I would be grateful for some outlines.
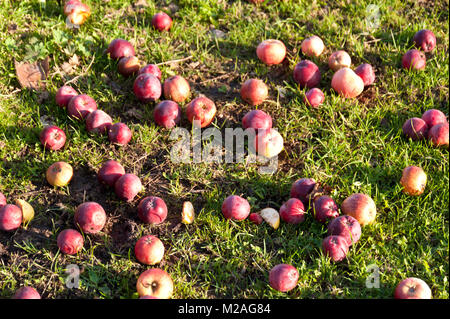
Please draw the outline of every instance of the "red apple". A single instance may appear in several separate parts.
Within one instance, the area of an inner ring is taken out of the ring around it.
[[[324,93],[318,88],[312,88],[306,92],[304,102],[313,107],[317,107],[323,103],[325,99]]]
[[[119,61],[118,66],[118,70],[120,74],[126,77],[130,76],[134,74],[139,71],[140,67],[140,63],[138,58],[134,56],[129,56],[125,57],[122,57]]]
[[[160,262],[163,258],[165,249],[163,244],[160,239],[155,236],[148,235],[142,237],[136,242],[134,250],[136,258],[139,262],[148,265],[154,265]]]
[[[353,98],[357,96],[363,92],[364,88],[364,83],[361,77],[357,75],[354,71],[346,67],[342,67],[333,75],[331,85],[336,92],[343,97],[348,98]]]
[[[41,131],[40,136],[40,141],[44,146],[46,149],[51,150],[57,150],[61,149],[64,145],[66,141],[66,135],[63,130],[58,127],[54,125],[50,125],[46,127]]]
[[[65,254],[72,255],[76,254],[82,250],[84,244],[84,240],[81,234],[77,230],[71,229],[66,229],[59,234],[57,238],[57,244],[61,252]]]
[[[427,180],[427,176],[423,169],[419,167],[415,166],[409,166],[404,168],[402,172],[402,176],[399,183],[403,186],[403,192],[409,195],[416,196],[421,195],[424,191],[426,186]]]
[[[262,130],[272,129],[272,119],[270,115],[261,110],[252,110],[245,115],[242,120],[242,125],[244,129],[251,128],[257,130],[261,129]]]
[[[78,95],[77,91],[71,87],[69,86],[63,86],[56,91],[55,99],[56,103],[61,107],[67,107],[70,100],[74,97]]]
[[[263,221],[263,219],[260,214],[256,213],[251,213],[249,216],[249,220],[253,223],[257,225],[260,225]]]
[[[67,108],[68,114],[73,117],[81,120],[82,119],[86,118],[90,113],[96,110],[97,110],[97,104],[93,98],[85,94],[81,94],[74,97],[69,101]]]
[[[124,145],[128,144],[131,140],[132,136],[132,132],[128,126],[124,123],[120,122],[118,122],[109,127],[108,133],[108,137],[110,142],[115,144]]]
[[[365,194],[357,193],[353,194],[344,200],[341,206],[342,213],[345,215],[349,215],[353,217],[363,226],[373,223],[376,217],[376,207],[375,203],[372,198]]]
[[[356,68],[354,72],[363,80],[364,86],[368,86],[374,83],[375,79],[375,73],[371,65],[367,63],[365,63],[360,65]]]
[[[114,186],[116,181],[123,175],[125,174],[125,170],[121,164],[116,161],[112,160],[107,160],[102,166],[99,170],[97,176],[98,176],[98,180],[102,183],[104,183],[112,187]]]
[[[162,90],[160,81],[153,75],[148,73],[144,73],[136,77],[133,87],[133,91],[135,95],[140,101],[145,103],[158,100],[160,98]]]
[[[296,83],[298,83],[302,88],[304,87],[311,88],[317,86],[320,82],[321,78],[321,74],[319,69],[316,64],[311,61],[307,60],[303,60],[297,64],[294,69],[293,73],[293,77]]]
[[[241,88],[240,93],[242,99],[248,103],[253,106],[260,104],[266,100],[268,96],[268,88],[266,84],[262,80],[256,79],[250,79],[245,81]]]
[[[436,38],[434,34],[431,30],[424,29],[419,31],[414,35],[413,40],[414,44],[418,49],[422,49],[425,52],[430,52],[435,48],[436,44]]]
[[[325,254],[329,257],[330,257],[332,261],[337,262],[342,260],[345,259],[349,249],[349,245],[345,237],[332,235],[325,238],[322,243],[322,249]]]
[[[290,192],[290,197],[293,198],[297,198],[301,200],[306,208],[309,206],[310,198],[310,196],[314,189],[316,185],[317,184],[315,180],[311,178],[302,178],[297,180],[292,184],[292,186]]]
[[[181,109],[177,103],[173,101],[169,100],[164,100],[157,104],[154,110],[153,115],[155,121],[158,125],[168,129],[174,127],[180,122],[181,118]]]
[[[140,180],[136,175],[128,173],[129,174],[125,174],[118,178],[115,184],[115,192],[118,197],[129,202],[133,200],[138,193],[142,190],[142,184]]]
[[[301,48],[303,54],[309,57],[316,57],[320,56],[323,51],[325,47],[323,42],[321,38],[315,35],[312,36],[302,41]]]
[[[349,246],[359,241],[361,234],[361,227],[359,223],[356,219],[351,216],[347,215],[342,215],[344,216],[339,216],[335,218],[329,223],[328,228],[328,235],[343,236],[341,237],[345,238]]]
[[[430,128],[434,126],[434,125],[442,123],[446,123],[447,121],[446,115],[441,111],[436,109],[430,109],[426,111],[422,115],[421,119],[425,121],[429,129]]]
[[[160,13],[156,13],[152,18],[152,23],[153,27],[159,31],[166,31],[170,29],[172,25],[173,22],[170,16],[163,12],[158,12]]]
[[[232,219],[237,221],[246,219],[250,213],[250,205],[246,199],[237,195],[229,195],[223,202],[221,210],[223,214],[226,219]]]
[[[141,220],[145,223],[150,224],[159,224],[165,221],[167,217],[168,211],[166,204],[163,199],[155,196],[148,196],[141,200],[138,206],[138,215]]]
[[[339,211],[338,207],[333,199],[327,195],[323,195],[314,199],[313,204],[313,210],[315,219],[319,222],[324,223],[339,216]]]
[[[41,297],[37,290],[35,288],[27,286],[23,286],[25,287],[22,287],[17,290],[12,298],[13,299],[41,299]]]
[[[64,3],[63,11],[66,16],[70,14],[75,6],[79,5],[82,2],[79,0],[66,0],[65,5]]]
[[[157,65],[153,64],[147,64],[147,65],[143,67],[138,71],[138,75],[145,73],[147,73],[151,74],[155,76],[156,76],[160,81],[162,77],[162,73],[160,69]]]
[[[432,126],[428,133],[428,138],[433,144],[435,147],[443,146],[447,148],[449,147],[449,123],[442,123]]]
[[[253,143],[254,150],[258,153],[257,154],[265,157],[270,158],[277,156],[284,148],[284,144],[282,136],[275,129],[271,128],[266,130],[258,130],[258,134],[255,137]]]
[[[411,49],[404,54],[402,58],[402,64],[403,68],[410,70],[412,69],[415,70],[421,70],[425,69],[426,63],[426,58],[424,53],[420,51],[415,49]]]
[[[269,274],[269,283],[272,288],[278,291],[283,292],[287,292],[295,288],[298,282],[299,276],[298,270],[293,266],[289,264],[279,264],[272,268]]]
[[[415,117],[409,119],[405,121],[402,127],[403,134],[412,139],[413,141],[425,139],[427,137],[428,131],[428,127],[425,121],[420,118]]]
[[[291,198],[281,206],[280,211],[280,216],[283,221],[287,223],[296,224],[303,222],[305,220],[306,212],[303,204],[302,201],[296,198]]]
[[[93,234],[97,233],[102,230],[106,222],[106,214],[102,206],[95,202],[85,202],[77,207],[74,217],[74,222],[84,233]]]
[[[17,229],[21,226],[23,214],[22,216],[22,210],[18,206],[11,204],[6,204],[0,208],[0,230],[7,231],[12,231]]]
[[[163,85],[164,97],[169,100],[171,100],[178,103],[183,102],[189,97],[190,91],[190,86],[187,80],[182,77],[178,75],[175,75],[165,80]]]
[[[161,269],[157,268],[154,268],[144,271],[138,278],[136,287],[137,291],[140,296],[150,296],[155,297],[161,299],[168,299],[172,296],[173,290],[173,282],[169,274],[165,271]]]
[[[92,133],[103,134],[107,132],[112,125],[112,119],[108,114],[101,110],[96,110],[92,112],[86,117],[86,128],[88,132]]]
[[[213,120],[215,116],[217,110],[214,102],[208,98],[203,96],[201,96],[192,100],[186,107],[186,114],[188,119],[192,124],[194,120],[200,121],[200,127],[203,128],[209,125]]]
[[[350,68],[351,64],[351,58],[347,52],[342,50],[340,50],[331,54],[329,58],[328,63],[329,67],[334,71],[336,71],[342,68]]]
[[[135,52],[134,48],[131,44],[131,43],[126,40],[122,39],[114,39],[109,45],[106,51],[110,56],[113,59],[117,60],[123,57],[134,56],[135,56]]]
[[[279,64],[283,61],[286,55],[286,48],[283,42],[279,40],[272,39],[268,39],[261,42],[257,47],[256,52],[259,59],[264,63],[269,66]]]
[[[397,285],[394,294],[394,299],[432,299],[432,294],[431,290],[425,281],[415,277],[411,277],[403,280]]]
[[[6,198],[3,193],[0,192],[0,208],[6,205]]]

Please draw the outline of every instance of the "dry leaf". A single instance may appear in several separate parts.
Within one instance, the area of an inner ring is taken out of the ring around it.
[[[23,62],[19,62],[15,61],[15,65],[16,73],[18,80],[20,84],[23,88],[28,88],[37,90],[41,90],[45,88],[45,81],[47,78],[49,71],[49,57],[46,57],[46,59],[31,63]]]
[[[135,2],[134,5],[136,7],[147,7],[149,6],[146,0],[139,0]]]
[[[80,62],[78,57],[76,54],[72,56],[69,60],[69,64],[73,65],[74,66],[79,66]]]
[[[74,66],[72,64],[65,62],[61,65],[61,67],[64,73],[69,75],[73,73],[74,73],[75,69],[74,71]]]

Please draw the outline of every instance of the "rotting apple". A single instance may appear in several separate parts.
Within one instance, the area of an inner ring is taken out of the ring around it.
[[[339,216],[339,210],[337,205],[333,199],[330,196],[324,195],[314,199],[313,203],[313,207],[314,217],[317,221],[321,223],[325,223]]]
[[[403,123],[402,130],[403,134],[410,138],[414,141],[421,140],[426,138],[428,134],[428,127],[426,123],[423,119],[415,117],[408,119]]]
[[[403,186],[403,192],[409,195],[416,196],[423,194],[427,183],[427,176],[423,169],[417,166],[409,166],[404,168],[402,172],[402,176],[399,183]]]
[[[82,25],[91,14],[91,10],[89,6],[85,4],[80,1],[72,0],[70,0],[65,3],[64,8],[64,12],[65,14],[68,18],[71,23],[75,25]]]
[[[90,234],[95,234],[102,230],[106,222],[107,217],[105,211],[101,205],[95,202],[86,202],[79,205],[75,211],[74,220],[75,224],[85,233]]]
[[[131,56],[135,56],[135,52],[134,48],[130,42],[126,40],[122,39],[118,38],[120,39],[115,39],[111,41],[106,51],[110,56],[113,59],[117,60],[121,58]]]
[[[131,202],[142,189],[143,187],[140,179],[135,174],[127,173],[117,179],[114,186],[116,195],[120,198],[129,202]]]
[[[150,224],[159,224],[165,221],[167,217],[168,211],[167,206],[165,202],[162,198],[155,196],[147,196],[141,200],[138,206],[138,215],[141,220],[145,223]]]
[[[280,216],[279,212],[275,209],[270,207],[266,207],[259,212],[259,214],[265,222],[275,229],[279,229],[278,228],[280,224]]]
[[[116,181],[123,175],[125,174],[125,170],[123,166],[118,162],[113,160],[107,160],[102,166],[99,170],[97,176],[98,176],[98,180],[102,183],[104,183],[112,187],[114,186]]]
[[[258,109],[259,110],[253,110],[249,112],[243,117],[242,121],[242,125],[244,129],[251,128],[257,130],[256,133],[260,130],[264,130],[271,129],[272,127],[272,117],[263,111]]]
[[[123,57],[119,60],[118,65],[118,72],[122,75],[126,77],[128,77],[138,72],[140,68],[140,64],[139,59],[135,56],[126,56],[128,57]]]
[[[358,221],[354,217],[347,215],[343,215],[337,217],[330,221],[328,228],[328,235],[342,236],[346,239],[349,246],[359,241],[361,234],[361,227]]]
[[[159,99],[161,95],[162,91],[161,83],[157,77],[152,74],[148,73],[144,73],[137,76],[134,82],[133,89],[134,94],[140,101],[145,103],[155,101]]]
[[[347,255],[349,249],[349,245],[345,237],[332,235],[325,238],[322,242],[322,249],[325,255],[331,258],[332,261],[337,262],[343,260]]]
[[[342,68],[347,67],[345,68],[350,68],[351,64],[351,57],[346,51],[340,50],[331,54],[328,60],[328,64],[330,68],[334,71],[336,71]]]
[[[189,201],[185,201],[183,204],[183,206],[181,216],[181,222],[185,224],[192,224],[194,221],[195,216],[195,212],[193,204]]]
[[[303,222],[305,219],[306,213],[305,208],[302,201],[300,199],[296,198],[291,198],[283,204],[280,208],[279,213],[280,211],[280,216],[283,221],[287,223],[293,224],[297,224]]]
[[[137,291],[140,296],[150,296],[155,297],[161,299],[168,299],[172,296],[173,290],[173,282],[169,274],[165,271],[161,269],[157,268],[153,268],[145,271],[139,276],[136,285]]]
[[[86,124],[86,128],[89,133],[103,134],[107,132],[112,125],[112,118],[105,112],[101,110],[95,110],[88,115],[85,120]]]
[[[279,264],[274,266],[269,273],[269,283],[272,288],[278,291],[283,292],[287,292],[293,289],[297,286],[299,277],[299,273],[297,269],[293,266],[289,264]]]
[[[375,79],[375,73],[372,66],[371,65],[367,63],[363,63],[356,68],[354,72],[362,79],[365,87],[370,85],[374,83]]]
[[[253,144],[254,150],[258,155],[263,156],[267,158],[272,158],[280,154],[284,147],[284,143],[283,138],[277,130],[273,128],[268,129],[264,130],[259,129],[256,136],[254,137]]]
[[[248,201],[244,198],[240,196],[236,195],[229,195],[223,202],[221,208],[223,216],[227,219],[237,220],[238,221],[246,219],[250,213],[250,205]]]
[[[430,52],[435,48],[436,44],[436,37],[432,31],[427,29],[422,29],[415,34],[413,38],[414,45],[418,48],[423,50],[425,52]]]
[[[429,287],[426,282],[421,279],[413,277],[409,277],[401,281],[396,287],[394,293],[394,299],[432,299],[432,293]]]
[[[13,299],[41,299],[41,297],[37,290],[35,288],[28,286],[23,286],[16,291],[12,298]]]
[[[151,22],[153,27],[159,31],[167,31],[172,27],[173,21],[169,15],[163,12],[158,12],[152,17],[152,21]]]
[[[76,254],[82,250],[84,244],[84,240],[81,234],[77,230],[71,229],[66,229],[59,233],[57,240],[57,245],[61,252],[65,254],[72,255]]]
[[[309,57],[317,57],[321,55],[325,48],[325,46],[321,38],[315,35],[312,36],[307,38],[302,41],[301,48],[303,54]]]
[[[164,81],[163,87],[164,97],[169,100],[179,103],[183,102],[189,97],[190,93],[190,86],[187,80],[181,76],[176,75],[171,77],[170,77]]]
[[[268,39],[259,43],[256,50],[257,55],[260,60],[264,63],[269,66],[279,64],[285,59],[286,53],[286,48],[283,42],[279,40],[273,39]]]
[[[290,192],[290,197],[292,198],[296,198],[300,199],[303,203],[305,208],[309,208],[309,203],[311,199],[311,195],[315,188],[317,184],[315,180],[311,178],[302,178],[297,180],[292,184]]]
[[[61,87],[60,87],[56,93],[55,98],[56,104],[61,107],[67,107],[70,100],[74,97],[78,95],[77,91],[73,88],[70,86],[65,85]]]
[[[347,98],[353,98],[357,96],[363,92],[364,88],[364,83],[361,77],[357,75],[354,71],[347,67],[342,67],[333,75],[331,83],[332,88],[341,96]]]
[[[163,244],[161,240],[155,236],[151,235],[147,235],[140,238],[136,243],[134,249],[135,255],[137,260],[141,263],[148,265],[154,265],[160,262],[163,258],[165,249]]]
[[[22,199],[16,199],[15,201],[15,205],[19,207],[21,209],[22,213],[22,222],[25,226],[26,225],[34,218],[35,212],[33,207],[26,201]]]
[[[305,93],[305,95],[304,102],[309,105],[315,108],[319,106],[324,103],[325,98],[324,93],[318,88],[313,88],[309,90]]]
[[[39,138],[41,143],[46,149],[55,151],[60,149],[65,145],[66,139],[66,135],[64,131],[57,126],[55,125],[47,125],[41,132]]]
[[[132,136],[132,131],[125,123],[119,122],[110,126],[109,130],[108,131],[108,137],[110,142],[116,144],[120,145],[124,145],[128,144],[131,140]]]
[[[446,115],[441,111],[436,109],[429,109],[423,113],[421,118],[425,121],[429,129],[435,125],[442,123],[446,123],[447,121]]]
[[[404,54],[402,58],[402,65],[404,69],[413,70],[421,70],[425,69],[426,65],[426,58],[424,53],[420,51],[415,49],[411,49]]]
[[[97,103],[93,98],[86,94],[81,94],[72,98],[69,102],[67,107],[67,111],[69,115],[75,118],[80,120],[86,118],[89,114],[97,109]]]
[[[449,123],[448,122],[444,123],[437,124],[431,127],[431,128],[428,132],[428,138],[435,147],[439,147],[442,146],[448,148],[449,148]]]
[[[22,210],[18,206],[11,204],[6,204],[0,208],[0,230],[7,231],[12,231],[17,229],[21,226],[22,222],[23,215],[22,214]]]
[[[296,83],[297,83],[302,87],[312,88],[316,86],[320,83],[321,78],[321,74],[319,69],[316,64],[309,60],[301,60],[295,67],[293,73],[293,77]]]
[[[371,197],[365,194],[361,193],[355,193],[346,198],[343,202],[341,206],[342,213],[345,215],[349,215],[355,218],[359,222],[361,226],[365,226],[374,222],[376,217],[376,207],[375,203]]]
[[[240,94],[242,99],[246,102],[253,106],[260,104],[266,100],[268,96],[268,87],[262,80],[258,79],[249,79],[243,83],[240,90]]]
[[[186,109],[186,114],[188,119],[191,123],[195,120],[200,122],[200,127],[202,128],[206,127],[211,124],[215,116],[217,110],[214,102],[210,99],[204,96],[201,96],[194,99],[187,104]]]
[[[181,118],[181,109],[179,105],[175,102],[170,100],[164,100],[157,104],[153,112],[153,117],[155,121],[158,125],[167,129],[173,128],[175,126],[180,122]]]
[[[138,75],[142,74],[147,73],[151,74],[155,76],[156,76],[160,81],[162,77],[162,73],[160,69],[157,65],[153,64],[147,64],[147,65],[143,67],[138,71]]]
[[[73,169],[71,165],[62,161],[53,163],[47,170],[46,173],[46,178],[49,184],[53,186],[60,187],[66,186],[69,183],[73,176]]]

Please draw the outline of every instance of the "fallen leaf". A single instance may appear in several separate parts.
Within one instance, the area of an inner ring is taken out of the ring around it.
[[[41,90],[45,88],[45,82],[47,78],[49,71],[49,57],[47,57],[43,60],[39,60],[35,62],[31,63],[23,62],[19,62],[15,61],[15,65],[16,73],[18,80],[20,84],[23,88],[28,88],[36,90]]]

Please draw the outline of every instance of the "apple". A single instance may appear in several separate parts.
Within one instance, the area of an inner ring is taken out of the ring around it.
[[[22,215],[22,223],[26,225],[27,224],[34,218],[35,213],[34,209],[27,201],[20,199],[16,199],[15,201],[15,205],[21,209]]]
[[[319,222],[324,223],[339,216],[339,210],[337,205],[333,199],[330,196],[324,195],[314,199],[313,204],[313,210],[315,219]]]
[[[163,86],[164,97],[169,100],[171,100],[178,103],[183,102],[189,97],[190,91],[190,86],[187,80],[179,75],[175,75],[165,80]]]
[[[322,249],[325,254],[326,255],[331,258],[332,261],[337,262],[345,259],[349,249],[349,245],[345,237],[332,235],[325,238],[322,243]]]
[[[343,97],[348,98],[353,98],[357,96],[363,92],[364,88],[364,83],[361,77],[357,75],[354,71],[347,67],[342,67],[333,75],[331,85],[336,92]]]
[[[315,35],[309,37],[302,41],[301,48],[303,54],[309,57],[317,57],[321,55],[325,47],[323,42],[321,38]]]
[[[86,122],[86,128],[88,132],[93,133],[102,134],[108,132],[109,129],[112,125],[112,119],[108,114],[101,110],[95,110],[88,115],[85,120]]]
[[[293,198],[297,198],[301,200],[306,208],[309,206],[310,198],[317,184],[315,180],[311,178],[302,178],[297,180],[292,184],[290,192],[290,197]]]
[[[249,216],[250,212],[250,205],[248,201],[244,198],[237,195],[230,195],[223,201],[221,209],[223,214],[226,219],[230,219],[239,221],[245,219]]]
[[[259,214],[265,222],[275,229],[279,229],[278,228],[280,224],[280,215],[278,211],[273,208],[269,207],[266,207],[259,212]]]
[[[129,202],[133,200],[137,194],[141,191],[143,187],[141,182],[139,178],[135,174],[127,173],[118,178],[115,184],[115,192],[118,197]]]
[[[99,170],[97,176],[98,176],[98,180],[102,183],[104,183],[112,187],[114,186],[116,181],[123,175],[125,174],[125,170],[122,165],[118,162],[113,160],[107,160],[102,166]]]
[[[73,169],[71,165],[65,162],[61,161],[53,163],[47,170],[46,173],[46,178],[49,184],[53,186],[61,187],[65,186],[69,183],[73,176]]]
[[[115,144],[124,145],[128,144],[131,140],[132,136],[132,132],[128,126],[124,123],[120,122],[114,124],[109,128],[108,133],[108,137],[110,142]]]
[[[279,211],[280,212],[280,216],[283,221],[287,223],[296,224],[303,222],[305,219],[306,213],[305,208],[301,200],[300,200],[296,198],[290,198],[289,200],[282,205]]]
[[[257,225],[259,225],[264,221],[260,214],[256,213],[250,213],[248,219],[249,217],[249,220],[253,223]]]
[[[161,240],[155,236],[148,235],[142,237],[136,242],[134,250],[136,258],[139,262],[148,265],[154,265],[160,262],[163,258],[165,249],[163,244]]]
[[[341,209],[344,215],[349,215],[353,217],[363,226],[373,223],[376,217],[376,207],[375,203],[372,198],[365,194],[359,193],[355,193],[346,198],[341,205]]]
[[[140,202],[138,206],[138,215],[141,220],[145,223],[150,224],[159,224],[165,221],[167,217],[168,211],[167,206],[163,199],[159,197],[153,196],[144,197]]]
[[[183,201],[183,206],[181,216],[181,222],[185,224],[192,224],[194,220],[195,216],[195,212],[193,204],[189,201],[185,201],[184,203]]]
[[[256,52],[259,59],[264,63],[269,66],[279,64],[285,59],[286,53],[286,48],[283,42],[279,40],[273,39],[269,39],[261,42],[257,47]]]
[[[102,206],[95,202],[85,202],[78,206],[75,212],[74,219],[75,224],[85,233],[91,234],[95,234],[102,230],[106,222],[106,214]]]
[[[140,68],[140,64],[139,59],[135,56],[126,56],[128,57],[123,57],[119,60],[118,65],[118,70],[120,74],[126,77],[128,77],[138,72]]]
[[[428,127],[430,128],[435,125],[443,123],[446,123],[447,121],[446,115],[441,111],[436,109],[429,109],[423,113],[421,118],[425,121]]]
[[[245,115],[242,120],[242,125],[244,129],[251,128],[255,129],[256,130],[264,130],[271,129],[272,127],[272,119],[270,115],[261,110],[252,110]]]
[[[23,215],[22,216],[22,211],[18,206],[11,204],[6,204],[0,208],[0,230],[7,231],[12,231],[17,229],[21,226]]]
[[[415,277],[411,277],[403,280],[397,285],[394,294],[394,299],[432,299],[432,294],[431,290],[425,281]]]
[[[78,95],[77,91],[71,87],[66,85],[61,87],[60,87],[56,93],[55,98],[55,100],[58,106],[63,107],[67,107],[70,100],[74,97]]]
[[[41,132],[39,137],[41,143],[46,149],[51,150],[58,150],[62,148],[65,144],[66,140],[66,135],[63,130],[58,127],[54,125],[47,125]]]
[[[201,96],[194,99],[187,104],[186,109],[186,114],[188,119],[192,124],[194,120],[200,121],[200,127],[203,128],[209,125],[213,120],[217,111],[216,106],[214,102],[208,98],[203,96]]]
[[[349,246],[359,241],[361,234],[361,227],[359,223],[356,219],[351,216],[347,215],[342,215],[344,216],[339,216],[330,221],[328,228],[328,235],[343,236],[341,237],[345,238]]]
[[[305,95],[304,102],[309,105],[315,108],[319,106],[324,103],[325,98],[324,93],[318,88],[313,88],[309,90],[305,93]]]
[[[137,291],[140,296],[150,296],[155,297],[161,299],[168,299],[172,296],[173,290],[173,282],[169,274],[165,271],[161,269],[157,268],[154,268],[144,271],[138,278],[136,287]]]
[[[66,0],[63,9],[63,11],[66,16],[70,14],[72,11],[74,6],[75,6],[81,3],[81,1],[79,0]]]
[[[157,104],[153,112],[153,116],[155,121],[158,125],[163,127],[167,129],[173,128],[175,126],[180,122],[181,118],[181,109],[177,103],[173,101],[169,100],[164,100]]]
[[[328,64],[330,68],[334,71],[336,71],[342,68],[350,68],[351,64],[351,57],[346,51],[340,50],[331,54],[328,60]]]
[[[293,289],[297,286],[299,277],[299,273],[297,269],[293,266],[289,264],[279,264],[274,266],[269,273],[269,283],[272,288],[278,291],[283,292],[287,292]]]
[[[90,7],[80,1],[72,0],[70,0],[65,3],[64,8],[64,12],[67,17],[68,17],[70,22],[75,25],[80,25],[84,23],[87,18],[91,15],[91,12]]]
[[[421,49],[425,52],[430,52],[435,48],[436,44],[436,37],[432,31],[426,29],[422,29],[415,34],[413,38],[414,45],[419,49]]]
[[[131,56],[135,56],[135,52],[134,48],[131,44],[131,43],[126,40],[122,39],[118,38],[120,39],[114,39],[109,45],[106,51],[110,56],[113,59],[118,60],[121,58]]]
[[[426,186],[427,180],[427,176],[423,169],[419,167],[415,166],[409,166],[404,168],[402,172],[402,176],[399,183],[403,186],[403,192],[409,195],[416,196],[421,195],[424,191]]]
[[[433,144],[435,147],[443,146],[447,148],[449,147],[449,123],[442,123],[432,126],[428,133],[428,138]]]
[[[0,208],[6,205],[7,201],[6,203],[6,198],[3,193],[0,192]]]
[[[428,131],[428,127],[425,121],[420,118],[415,117],[413,118],[407,119],[404,123],[402,127],[403,134],[412,139],[413,141],[425,139],[427,137]]]
[[[415,49],[411,49],[404,54],[402,58],[402,64],[403,68],[410,70],[421,70],[425,69],[426,63],[426,58],[424,53],[420,51]]]
[[[295,67],[293,73],[293,77],[296,83],[298,83],[302,88],[304,87],[311,88],[317,86],[320,82],[321,78],[321,74],[319,69],[316,64],[311,61],[307,60],[301,60]]]
[[[34,288],[29,286],[26,286],[22,287],[17,290],[12,298],[13,299],[41,299],[41,297],[37,290]]]
[[[258,130],[258,134],[254,137],[253,146],[255,151],[259,155],[269,158],[276,156],[283,150],[284,146],[283,138],[276,129],[271,128],[264,130]]]
[[[76,254],[82,250],[84,244],[84,240],[81,234],[77,230],[71,229],[65,229],[58,235],[57,240],[57,245],[61,252],[65,254],[72,255]]]
[[[162,73],[160,69],[157,65],[153,64],[147,64],[147,65],[143,67],[138,71],[138,75],[142,74],[147,73],[151,74],[155,76],[156,76],[160,81],[162,77]]]
[[[356,68],[354,72],[363,80],[364,86],[368,86],[374,83],[375,79],[375,73],[371,65],[367,63],[365,63],[360,65]]]
[[[160,98],[162,91],[161,84],[158,78],[150,73],[144,73],[137,76],[134,82],[133,91],[135,95],[140,101],[145,103],[158,100]]]
[[[266,100],[268,96],[268,88],[266,84],[262,80],[258,79],[249,79],[242,84],[240,92],[241,98],[246,102],[253,106],[260,104]]]
[[[90,96],[85,94],[81,94],[74,97],[69,101],[67,108],[68,114],[73,117],[80,120],[86,118],[89,114],[97,109],[97,104],[95,100]]]
[[[152,23],[153,27],[159,31],[166,31],[170,29],[172,25],[173,21],[169,15],[163,12],[157,12],[152,18]]]

